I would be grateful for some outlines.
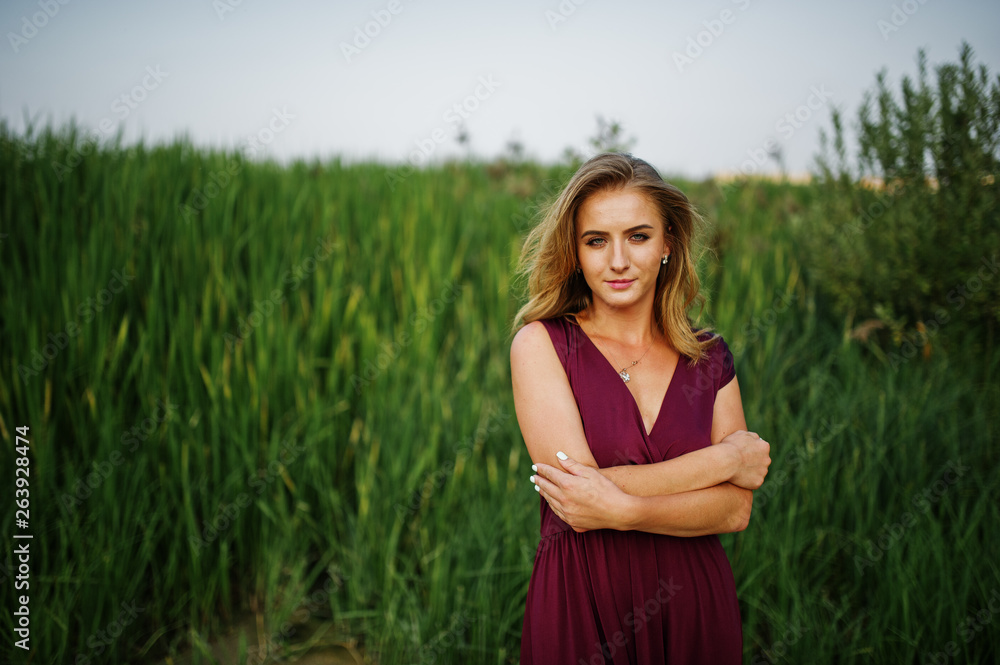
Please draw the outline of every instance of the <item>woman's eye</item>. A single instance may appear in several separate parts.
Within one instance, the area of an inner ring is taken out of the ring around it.
[[[601,245],[606,241],[602,238],[596,237],[588,241],[587,244],[589,246],[599,246]]]
[[[631,236],[632,240],[642,241],[647,239],[650,237],[646,234],[642,233],[636,233]]]

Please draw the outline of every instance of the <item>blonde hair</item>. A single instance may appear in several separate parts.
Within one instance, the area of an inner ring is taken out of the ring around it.
[[[583,202],[597,192],[632,188],[644,194],[659,210],[666,240],[671,249],[671,258],[666,266],[662,266],[656,282],[653,317],[660,331],[678,352],[693,362],[704,359],[707,350],[715,341],[715,335],[705,335],[710,328],[694,329],[687,313],[692,304],[704,305],[704,299],[699,292],[700,283],[692,256],[692,243],[696,225],[704,222],[688,199],[679,189],[665,181],[650,164],[629,154],[605,153],[593,157],[580,167],[556,199],[548,207],[540,223],[531,230],[523,246],[518,267],[518,275],[527,278],[529,299],[515,316],[512,333],[533,321],[575,315],[590,306],[592,293],[583,276],[576,272],[578,262],[575,235],[576,214]]]

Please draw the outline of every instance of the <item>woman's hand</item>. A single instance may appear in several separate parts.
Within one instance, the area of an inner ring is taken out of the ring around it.
[[[769,454],[770,450],[770,445],[755,433],[742,430],[738,430],[725,437],[720,443],[733,445],[738,452],[740,461],[737,472],[730,478],[729,482],[745,489],[756,490],[762,485],[771,461]]]
[[[630,502],[632,498],[596,469],[578,462],[559,452],[560,463],[564,470],[541,463],[532,466],[537,473],[530,478],[556,515],[578,532],[604,528],[627,530],[628,517],[631,513]]]

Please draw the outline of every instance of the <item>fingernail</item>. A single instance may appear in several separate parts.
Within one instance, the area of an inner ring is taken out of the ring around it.
[[[529,480],[534,483],[535,481],[535,476],[533,475],[529,477]]]
[[[540,492],[540,486],[536,484],[534,487],[536,491]]]
[[[537,473],[537,466],[534,464],[532,464],[531,467],[532,471],[536,471]]]
[[[562,451],[558,451],[556,454],[557,456],[560,460],[564,460],[568,459],[568,456],[564,453]]]

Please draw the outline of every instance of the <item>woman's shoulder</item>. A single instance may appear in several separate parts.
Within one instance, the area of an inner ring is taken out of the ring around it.
[[[532,327],[537,330],[544,329],[551,331],[556,331],[567,330],[575,327],[579,327],[576,317],[572,314],[566,314],[533,321],[525,325],[522,329]]]
[[[541,320],[537,320],[524,324],[514,335],[512,341],[512,351],[516,348],[527,346],[533,346],[540,339],[542,339],[548,335],[545,324]]]
[[[723,336],[719,333],[709,329],[699,329],[692,327],[692,331],[696,336],[699,342],[706,343],[704,359],[698,363],[706,374],[712,378],[717,390],[727,384],[735,375],[735,365],[732,353]]]
[[[524,324],[515,334],[512,341],[512,353],[522,350],[529,351],[536,348],[542,343],[550,339],[550,331],[556,324],[557,319],[540,319]]]
[[[568,322],[567,317],[551,317],[553,318],[538,319],[524,324],[515,334],[515,338],[518,336],[531,336],[538,335],[544,330],[558,329],[564,327]]]
[[[562,358],[560,351],[566,348],[568,339],[572,333],[570,328],[574,325],[568,317],[562,316],[545,319],[539,319],[526,324],[517,331],[512,341],[511,350],[512,358],[520,355],[531,356],[540,353],[551,353],[553,349]]]

